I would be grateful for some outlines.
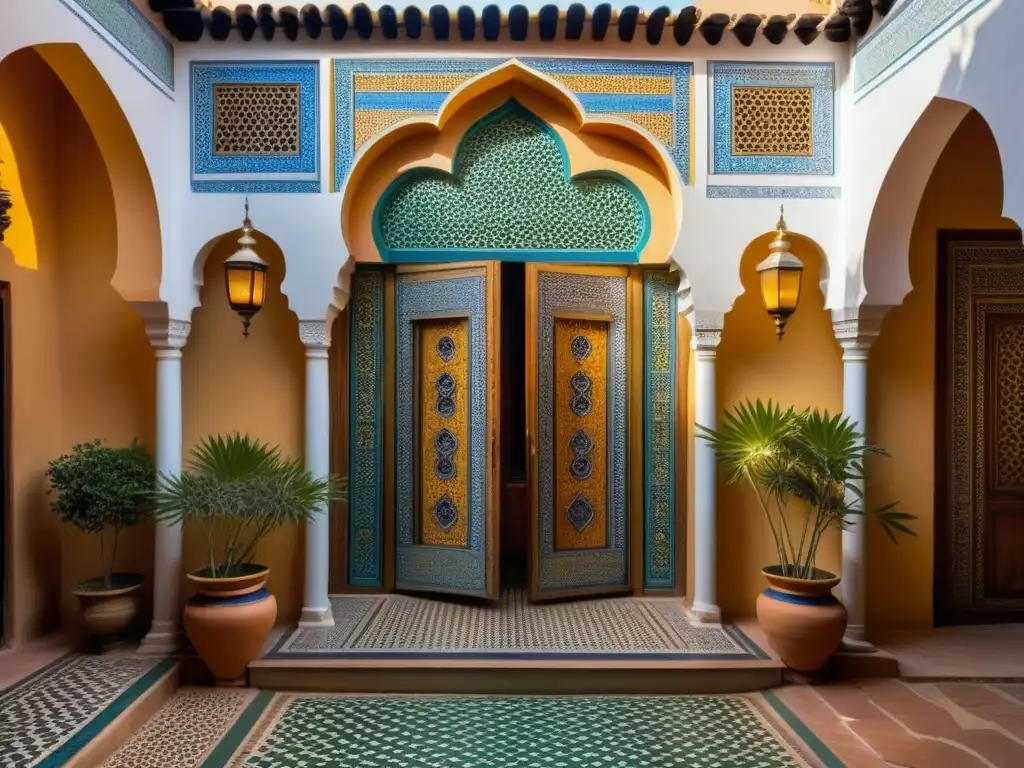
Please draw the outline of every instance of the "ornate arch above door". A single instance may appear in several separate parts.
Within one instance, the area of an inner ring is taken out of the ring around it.
[[[664,150],[642,130],[611,119],[588,120],[579,106],[539,73],[511,64],[466,83],[466,93],[454,92],[435,120],[400,124],[366,145],[346,184],[342,212],[343,234],[356,262],[449,262],[484,259],[580,263],[663,264],[669,260],[681,223],[681,184],[676,170],[662,155]]]

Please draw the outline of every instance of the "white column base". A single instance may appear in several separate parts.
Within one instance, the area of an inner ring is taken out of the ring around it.
[[[330,628],[335,626],[331,607],[329,605],[325,608],[303,608],[298,626],[303,629],[312,628]]]
[[[136,653],[144,655],[167,655],[175,653],[183,648],[187,641],[185,634],[174,622],[164,621],[154,621],[150,630],[143,639]]]
[[[875,646],[866,640],[864,625],[848,625],[847,629],[842,642],[841,652],[848,653],[873,653],[878,650]]]
[[[695,618],[702,624],[708,625],[713,624],[721,624],[721,612],[719,606],[696,602],[692,606],[691,611]]]

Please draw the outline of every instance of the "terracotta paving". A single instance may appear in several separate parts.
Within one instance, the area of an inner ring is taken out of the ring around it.
[[[1024,765],[1024,685],[957,682],[953,683],[920,683],[892,680],[875,680],[817,686],[788,686],[777,691],[777,695],[835,754],[849,768],[885,766],[904,766],[908,768],[1019,768]]]

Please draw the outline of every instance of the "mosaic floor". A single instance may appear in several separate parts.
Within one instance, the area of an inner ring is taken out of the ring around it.
[[[61,766],[172,668],[173,661],[127,653],[98,656],[70,654],[0,692],[0,767],[19,768],[30,766]]]
[[[277,768],[327,766],[334,768],[425,768],[444,765],[465,768],[615,767],[626,768],[681,766],[688,768],[793,768],[822,765],[841,766],[824,746],[790,726],[792,714],[775,696],[611,697],[441,697],[301,695],[258,693],[231,691],[212,689],[183,689],[105,765],[109,768],[182,768],[224,766],[239,768]]]
[[[529,603],[521,590],[508,590],[495,605],[466,604],[400,595],[333,596],[331,600],[335,626],[330,629],[297,629],[284,637],[266,658],[381,658],[416,658],[456,655],[460,658],[628,658],[637,656],[676,660],[767,658],[761,650],[735,626],[702,626],[691,622],[681,600],[665,598],[611,598],[542,605]]]

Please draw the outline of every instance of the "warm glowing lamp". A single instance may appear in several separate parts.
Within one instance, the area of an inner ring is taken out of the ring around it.
[[[796,311],[800,298],[803,263],[790,252],[790,243],[784,217],[784,209],[780,206],[780,216],[775,237],[769,246],[770,255],[758,265],[757,270],[760,276],[762,296],[767,313],[775,319],[777,337],[781,340],[785,326],[790,316]]]
[[[230,307],[242,318],[244,336],[248,336],[252,317],[262,308],[266,293],[267,263],[259,257],[252,247],[257,242],[252,234],[253,230],[249,215],[249,205],[246,197],[245,206],[245,218],[243,222],[242,235],[237,242],[242,247],[225,261],[226,288]]]

